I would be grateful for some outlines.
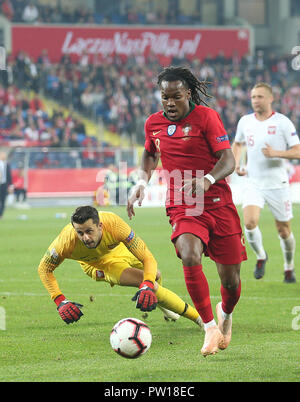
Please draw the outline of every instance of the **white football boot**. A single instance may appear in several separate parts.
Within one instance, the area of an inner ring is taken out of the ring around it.
[[[173,322],[177,321],[180,317],[180,315],[174,312],[163,307],[158,304],[159,309],[163,312],[164,316],[164,319],[167,321],[173,321]]]

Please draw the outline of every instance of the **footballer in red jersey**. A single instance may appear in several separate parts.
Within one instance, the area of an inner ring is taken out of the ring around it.
[[[227,135],[218,114],[212,109],[205,106],[196,105],[190,101],[190,109],[187,115],[179,121],[174,122],[169,120],[165,112],[161,111],[152,115],[146,120],[145,127],[145,136],[146,134],[145,149],[151,154],[159,153],[164,172],[180,172],[179,179],[167,180],[169,185],[166,204],[167,207],[180,204],[181,202],[186,203],[180,191],[184,178],[188,176],[195,177],[198,170],[200,177],[210,172],[218,161],[215,152],[225,149],[231,149]],[[218,208],[232,201],[231,191],[225,180],[225,179],[220,180],[204,194],[206,209]],[[190,208],[195,202],[195,201],[187,203]]]
[[[201,103],[206,104],[201,95],[207,96],[206,84],[198,80],[189,69],[182,67],[167,67],[159,74],[158,78],[163,110],[150,116],[145,123],[145,148],[143,153],[139,179],[133,192],[128,201],[127,210],[130,219],[135,215],[133,205],[137,199],[140,206],[144,197],[144,190],[160,158],[168,186],[166,202],[167,214],[173,230],[171,237],[178,256],[182,261],[186,287],[204,323],[205,337],[201,352],[203,356],[217,353],[219,349],[226,349],[231,340],[232,312],[239,299],[241,291],[240,270],[241,262],[247,258],[239,216],[233,203],[231,191],[225,179],[229,175],[234,171],[235,161],[225,129],[217,112]],[[203,253],[215,261],[221,282],[221,301],[216,307],[218,325],[215,321],[210,300],[209,286],[202,268],[202,257]]]

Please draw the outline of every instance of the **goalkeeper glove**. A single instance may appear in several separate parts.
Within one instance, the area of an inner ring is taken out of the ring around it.
[[[151,311],[155,309],[158,302],[157,298],[154,292],[154,285],[151,281],[145,280],[147,281],[142,282],[139,288],[139,290],[134,296],[131,301],[136,301],[136,308],[138,308],[142,311]]]
[[[64,295],[60,295],[53,301],[56,303],[58,311],[60,316],[66,324],[69,324],[79,320],[80,318],[83,314],[80,309],[80,308],[84,307],[81,304],[67,300],[66,299]]]

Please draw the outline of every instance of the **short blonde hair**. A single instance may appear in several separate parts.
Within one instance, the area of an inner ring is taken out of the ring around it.
[[[267,89],[270,93],[272,95],[273,95],[273,91],[271,85],[267,84],[269,83],[264,82],[260,82],[256,84],[255,84],[253,88],[254,89],[259,88],[263,88]]]

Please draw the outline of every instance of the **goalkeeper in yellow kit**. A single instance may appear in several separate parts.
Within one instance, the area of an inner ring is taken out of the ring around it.
[[[71,223],[65,226],[61,232],[51,244],[39,264],[38,271],[42,282],[57,306],[58,311],[62,319],[68,324],[79,320],[82,315],[81,304],[67,300],[60,289],[53,272],[66,258],[76,260],[81,266],[84,272],[94,280],[107,282],[111,285],[130,286],[139,288],[132,300],[136,302],[136,307],[143,311],[151,311],[158,305],[164,313],[166,318],[177,319],[181,314],[201,326],[202,322],[198,312],[173,292],[161,286],[161,274],[157,269],[157,262],[141,238],[139,238],[126,222],[112,212],[97,211],[93,206],[83,206],[76,209],[71,218]]]

